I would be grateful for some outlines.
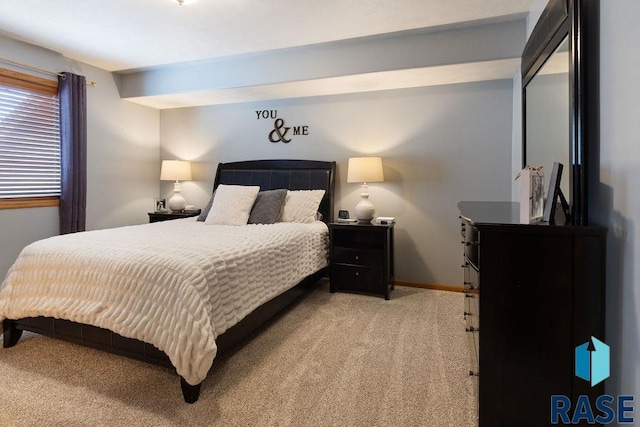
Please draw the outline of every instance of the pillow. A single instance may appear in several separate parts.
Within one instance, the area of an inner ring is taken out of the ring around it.
[[[280,217],[287,193],[287,189],[278,189],[259,192],[256,199],[250,214],[248,222],[250,224],[274,224]]]
[[[204,222],[209,213],[210,210],[215,196],[215,189],[209,201],[206,206],[202,211],[197,220],[198,221]]]
[[[316,221],[316,213],[326,190],[303,190],[291,191],[291,190],[287,192],[281,220],[283,222],[293,222],[310,223]]]
[[[246,225],[249,217],[250,212],[259,191],[259,186],[250,186],[224,185],[222,184],[217,187],[210,211],[205,220],[205,224],[226,225]]]

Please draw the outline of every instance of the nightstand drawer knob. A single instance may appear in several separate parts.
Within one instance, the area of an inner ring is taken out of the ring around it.
[[[357,254],[355,257],[356,260],[359,260],[359,256]]]
[[[359,272],[356,272],[355,275],[358,276],[359,276]]]

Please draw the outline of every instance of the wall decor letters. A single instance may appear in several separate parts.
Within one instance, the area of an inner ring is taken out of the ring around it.
[[[305,136],[309,135],[309,129],[308,125],[302,125],[290,127],[291,126],[285,126],[285,120],[282,118],[278,118],[278,110],[256,110],[257,120],[266,119],[273,119],[274,121],[273,129],[269,132],[268,137],[269,141],[273,143],[281,142],[288,143],[292,140],[288,135],[289,131],[292,130],[292,136]]]

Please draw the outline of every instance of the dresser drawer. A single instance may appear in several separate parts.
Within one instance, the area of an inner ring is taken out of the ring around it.
[[[384,287],[385,283],[382,269],[335,263],[331,267],[331,281],[337,288],[341,288],[361,290],[373,290],[372,287]]]
[[[467,337],[469,344],[469,352],[470,357],[469,362],[469,369],[470,375],[477,374],[479,371],[479,349],[478,332],[467,332]]]
[[[331,260],[336,263],[356,265],[381,268],[383,261],[383,252],[379,251],[334,247],[333,255],[335,259]]]
[[[465,291],[465,308],[466,330],[478,330],[479,328],[478,300],[479,295],[470,291]]]
[[[473,265],[477,267],[479,266],[478,249],[479,242],[477,229],[473,226],[463,221],[462,224],[461,233],[463,238],[462,242],[464,246],[464,253],[466,257]]]
[[[479,291],[480,287],[480,282],[478,269],[477,271],[471,263],[467,263],[464,274],[464,290],[470,290]]]

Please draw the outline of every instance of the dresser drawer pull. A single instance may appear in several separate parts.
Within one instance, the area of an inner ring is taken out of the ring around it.
[[[356,260],[359,260],[359,256],[357,254],[355,257]]]
[[[472,326],[467,328],[464,330],[467,332],[478,332],[479,330],[480,329]]]
[[[359,276],[359,272],[355,272],[355,276]]]
[[[479,372],[471,371],[470,369],[469,374],[469,376],[474,376],[479,377]]]
[[[462,242],[467,246],[475,246],[479,244],[479,242],[475,241],[473,242]]]

